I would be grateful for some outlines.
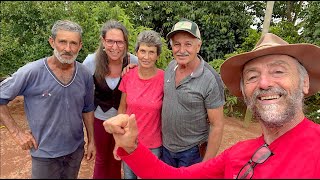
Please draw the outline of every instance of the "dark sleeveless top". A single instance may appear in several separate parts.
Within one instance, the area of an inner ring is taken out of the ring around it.
[[[103,111],[104,112],[105,112],[111,108],[113,107],[116,109],[118,109],[120,102],[122,92],[118,89],[119,86],[122,78],[121,77],[115,89],[113,90],[109,88],[106,81],[99,83],[99,81],[93,75],[95,87],[94,101],[95,107],[96,109],[99,105]],[[126,57],[123,60],[122,69],[128,65],[128,56],[124,56]]]

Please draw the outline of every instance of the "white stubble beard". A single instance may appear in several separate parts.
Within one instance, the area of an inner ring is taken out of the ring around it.
[[[285,100],[285,104],[275,104],[261,105],[257,104],[257,96],[261,93],[261,89],[254,92],[254,95],[250,98],[245,98],[245,100],[248,106],[252,111],[255,118],[262,121],[266,126],[271,127],[280,127],[293,119],[299,107],[302,106],[303,100],[303,93],[301,89],[298,89],[293,92],[292,96],[288,97],[288,93],[283,89],[279,88],[272,88],[284,93],[282,93],[282,98],[288,98],[286,99]]]
[[[73,54],[73,58],[69,59],[70,60],[62,58],[60,54],[56,48],[54,48],[54,54],[55,56],[59,61],[60,62],[63,64],[72,64],[76,59],[78,55],[78,53],[74,55]]]

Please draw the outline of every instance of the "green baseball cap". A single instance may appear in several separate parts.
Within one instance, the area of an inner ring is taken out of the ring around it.
[[[171,31],[167,35],[167,39],[170,39],[172,36],[173,35],[179,31],[183,31],[188,32],[192,35],[200,40],[201,40],[201,37],[199,29],[197,24],[196,23],[191,21],[187,19],[182,19],[174,25]]]

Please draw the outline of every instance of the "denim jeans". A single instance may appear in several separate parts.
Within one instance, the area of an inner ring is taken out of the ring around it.
[[[123,162],[124,180],[125,179],[137,179],[137,177],[125,162]],[[158,147],[160,148],[156,148],[150,149],[154,155],[155,154],[159,159],[161,157],[162,153],[162,146]]]
[[[74,152],[68,155],[63,156],[55,158],[44,158],[32,157],[32,179],[77,179],[82,159],[83,159],[84,153],[84,146],[82,145]]]
[[[169,165],[177,168],[180,167],[184,166],[185,167],[198,163],[202,161],[202,157],[200,155],[198,146],[196,146],[184,151],[175,153],[170,151],[164,147],[163,146],[163,151],[161,159],[164,162]]]

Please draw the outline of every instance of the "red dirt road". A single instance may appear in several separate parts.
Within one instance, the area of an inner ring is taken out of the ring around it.
[[[31,159],[29,151],[21,150],[19,146],[12,140],[8,131],[0,121],[0,179],[31,179]],[[251,123],[247,128],[243,127],[243,122],[237,119],[233,118],[226,118],[226,122],[224,130],[223,138],[219,153],[225,149],[229,147],[240,140],[257,137],[261,134],[261,130],[259,124],[255,122]],[[18,125],[24,129],[28,129],[28,125],[24,114],[23,103],[23,97],[20,96],[15,99],[9,103],[9,108],[13,117],[16,121]],[[81,179],[91,179],[93,171],[93,162],[88,162],[83,159],[82,163],[78,178]]]

